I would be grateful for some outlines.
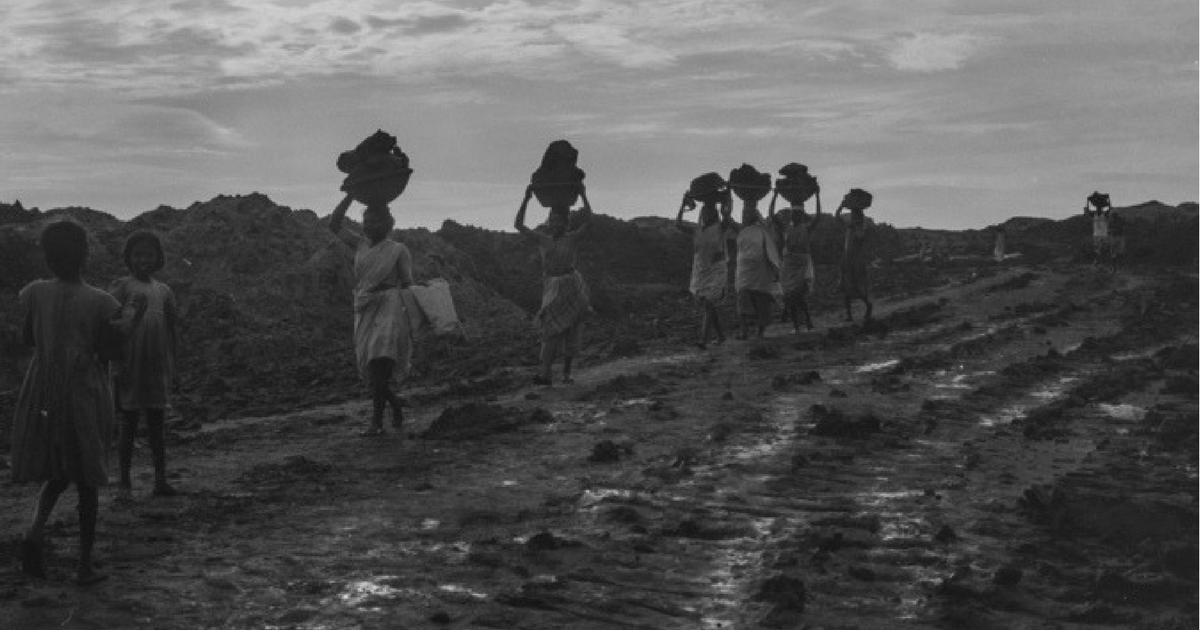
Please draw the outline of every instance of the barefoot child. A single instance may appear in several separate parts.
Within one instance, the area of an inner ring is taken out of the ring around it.
[[[98,514],[98,487],[107,483],[106,463],[113,422],[113,402],[106,362],[122,344],[119,330],[130,330],[143,311],[136,307],[130,319],[118,320],[122,313],[121,305],[110,295],[85,283],[81,277],[88,250],[86,230],[71,221],[60,221],[44,228],[40,240],[47,264],[56,278],[32,282],[21,290],[18,297],[24,316],[24,342],[35,350],[18,397],[12,435],[12,467],[14,482],[42,482],[32,522],[19,547],[22,570],[31,576],[44,577],[44,529],[59,497],[71,483],[77,487],[80,543],[77,582],[86,585],[104,579],[91,562]]]
[[[411,254],[406,246],[388,237],[395,223],[387,206],[368,206],[363,215],[363,235],[356,234],[343,226],[345,214],[354,199],[348,194],[331,214],[330,230],[354,251],[354,338],[357,362],[360,373],[370,384],[373,406],[370,424],[360,435],[368,438],[384,434],[382,420],[385,408],[391,406],[393,428],[399,430],[403,422],[402,402],[392,388],[393,377],[404,379],[409,373],[412,350],[412,334],[401,291],[414,285]]]
[[[551,208],[547,221],[548,235],[534,231],[525,225],[526,207],[534,193],[534,185],[528,187],[513,224],[518,232],[536,242],[542,260],[543,288],[542,305],[536,317],[542,329],[540,360],[540,374],[533,380],[536,384],[550,386],[553,363],[560,351],[563,356],[562,382],[567,384],[574,383],[571,374],[573,358],[581,348],[583,321],[591,309],[587,286],[575,265],[579,244],[587,232],[591,210],[583,184],[579,183],[579,196],[582,202],[580,214],[581,223],[575,230],[568,230],[570,206],[556,206]]]
[[[175,366],[177,351],[176,321],[177,309],[173,293],[168,286],[152,276],[166,264],[161,241],[152,231],[138,231],[128,237],[124,249],[124,260],[131,274],[115,281],[108,291],[127,311],[141,310],[143,315],[126,340],[121,359],[116,365],[116,398],[122,417],[119,444],[120,487],[124,492],[132,489],[130,470],[139,417],[144,414],[147,440],[151,450],[154,474],[153,496],[174,496],[177,492],[167,483],[164,430],[165,410],[168,404],[169,391],[178,384]]]

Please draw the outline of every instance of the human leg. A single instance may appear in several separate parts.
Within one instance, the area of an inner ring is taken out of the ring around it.
[[[41,486],[30,526],[21,544],[21,559],[23,572],[35,577],[45,577],[43,547],[45,525],[59,498],[68,485],[67,481],[55,480],[48,480]]]
[[[368,367],[372,401],[372,414],[369,426],[363,433],[364,437],[382,434],[383,430],[382,420],[384,411],[388,403],[388,379],[390,379],[394,362],[391,358],[382,357],[369,360]]]
[[[161,409],[147,409],[146,414],[147,438],[151,450],[154,474],[154,486],[153,495],[158,496],[173,496],[178,493],[168,484],[166,477],[165,430],[165,411]]]
[[[138,411],[124,411],[121,416],[121,422],[119,434],[118,454],[119,462],[119,476],[118,487],[123,490],[131,490],[131,466],[138,421]]]
[[[699,334],[698,347],[703,350],[706,347],[712,325],[710,312],[709,301],[706,297],[698,297],[698,310],[700,314]]]
[[[572,365],[574,356],[578,353],[582,345],[583,322],[577,322],[562,334],[563,355],[563,382],[568,384],[573,383],[572,372]]]
[[[561,334],[553,334],[543,330],[540,354],[540,370],[538,375],[535,379],[535,383],[548,386],[551,385],[552,367],[554,361],[557,357],[558,349],[562,342]]]
[[[711,301],[706,301],[706,310],[707,316],[716,335],[716,343],[720,344],[725,341],[725,337],[716,304]]]
[[[92,554],[95,541],[98,516],[98,488],[87,484],[77,484],[78,498],[78,511],[80,526],[80,555],[77,573],[77,582],[82,585],[91,584],[103,580],[106,576],[98,572],[92,562]]]

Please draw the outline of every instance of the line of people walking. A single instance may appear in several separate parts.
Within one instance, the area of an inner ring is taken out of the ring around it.
[[[736,303],[738,338],[763,337],[778,303],[796,333],[814,328],[808,303],[817,282],[811,238],[823,218],[819,185],[814,177],[808,177],[809,194],[788,194],[787,178],[777,180],[774,186],[752,167],[744,165],[727,180],[715,172],[696,177],[682,199],[674,225],[693,239],[693,259],[689,289],[699,308],[699,348],[705,349],[710,342],[720,344],[727,340],[717,306],[729,295]],[[839,288],[845,307],[845,321],[853,321],[853,303],[860,300],[865,307],[863,319],[871,319],[873,308],[869,292],[866,207],[870,205],[870,194],[854,188],[833,213],[833,220],[843,228],[844,245],[839,267]],[[739,185],[731,182],[748,168],[757,183]],[[732,220],[734,194],[742,200],[741,221]],[[792,198],[789,207],[776,211],[780,194]],[[696,223],[685,222],[684,215],[700,206]],[[758,204],[769,193],[771,197],[765,219]],[[805,196],[814,200],[816,209],[811,215],[807,210]],[[843,219],[842,212],[848,210],[848,219]]]

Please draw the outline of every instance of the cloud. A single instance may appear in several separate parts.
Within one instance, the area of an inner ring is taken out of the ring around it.
[[[887,55],[888,60],[895,69],[922,72],[932,72],[959,69],[979,47],[981,43],[980,37],[965,33],[939,34],[922,32],[897,40]]]

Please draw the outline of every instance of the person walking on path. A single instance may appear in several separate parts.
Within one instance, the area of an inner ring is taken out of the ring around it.
[[[75,580],[83,586],[105,579],[92,562],[99,508],[98,488],[108,483],[106,465],[113,430],[114,408],[107,364],[120,350],[123,334],[137,326],[147,307],[143,302],[125,310],[113,296],[86,283],[81,277],[88,253],[87,231],[76,223],[61,220],[44,228],[39,241],[54,279],[33,281],[19,292],[18,299],[24,317],[23,342],[35,350],[18,395],[12,435],[12,472],[15,483],[41,482],[32,522],[20,544],[21,569],[28,575],[45,578],[44,537],[46,524],[61,494],[73,483],[78,490],[79,558]]]
[[[715,344],[723,344],[725,338],[716,305],[725,297],[727,288],[726,241],[730,227],[728,221],[722,219],[715,196],[705,200],[701,205],[697,225],[684,223],[683,214],[695,207],[695,200],[690,193],[685,193],[676,218],[676,228],[693,238],[693,261],[689,289],[700,309],[700,330],[698,346],[702,350],[706,348],[711,332],[715,334]]]
[[[844,231],[844,247],[842,260],[840,266],[840,276],[839,287],[842,294],[846,311],[845,321],[853,321],[852,300],[861,299],[865,305],[864,320],[870,320],[873,309],[869,296],[869,284],[867,267],[866,234],[865,216],[863,210],[851,208],[848,221],[840,221],[841,212],[846,208],[844,200],[836,210],[834,218],[842,223]]]
[[[393,379],[402,383],[409,373],[413,344],[413,335],[406,303],[402,293],[414,284],[411,253],[405,245],[389,238],[395,222],[386,206],[368,206],[363,214],[362,233],[358,234],[344,225],[345,215],[353,198],[348,194],[333,211],[329,225],[330,230],[354,252],[354,343],[359,374],[370,384],[373,407],[369,425],[360,435],[370,437],[384,435],[383,418],[386,407],[391,406],[393,428],[399,430],[404,420],[401,401],[392,387]]]
[[[737,261],[735,285],[741,332],[738,339],[746,339],[752,325],[757,338],[764,337],[766,328],[770,321],[775,295],[780,292],[778,279],[781,262],[774,235],[770,233],[756,206],[747,201],[743,211],[742,227],[737,237]]]
[[[151,449],[154,474],[153,496],[173,496],[177,492],[167,483],[164,428],[165,416],[170,390],[179,388],[175,361],[178,355],[177,330],[177,304],[171,288],[152,276],[166,264],[161,241],[152,231],[137,231],[126,240],[123,256],[131,275],[117,279],[108,291],[125,309],[140,309],[144,313],[127,338],[120,361],[115,362],[117,406],[122,415],[119,443],[120,488],[125,492],[132,489],[130,470],[139,417],[145,415],[147,441]]]
[[[816,213],[811,217],[805,212],[803,204],[788,209],[789,220],[787,224],[775,211],[778,192],[773,195],[769,206],[768,215],[778,235],[778,240],[783,246],[780,279],[784,302],[784,313],[792,322],[795,333],[799,333],[801,315],[808,330],[812,330],[813,326],[806,299],[812,294],[815,284],[815,269],[811,252],[811,237],[822,217],[819,188],[815,195]]]
[[[573,230],[569,229],[570,205],[552,206],[546,223],[547,235],[531,229],[525,225],[527,206],[534,193],[534,185],[528,186],[514,222],[517,231],[536,243],[541,257],[543,278],[543,290],[541,306],[535,317],[541,329],[540,373],[533,379],[536,384],[550,386],[552,382],[552,365],[560,353],[563,357],[562,382],[568,384],[573,383],[572,364],[582,345],[583,322],[591,310],[587,285],[575,265],[579,247],[589,228],[592,211],[583,184],[579,183],[579,197],[582,202],[579,225]]]

